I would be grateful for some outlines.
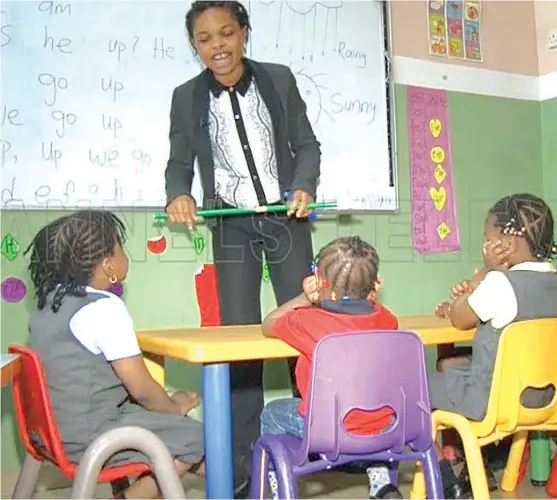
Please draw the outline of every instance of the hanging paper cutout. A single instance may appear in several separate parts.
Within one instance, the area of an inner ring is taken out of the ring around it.
[[[4,257],[10,261],[14,261],[20,252],[20,248],[19,244],[15,238],[10,234],[6,234],[2,240],[1,247],[1,252]]]
[[[450,141],[450,130],[446,91],[414,87],[408,87],[408,121],[410,149],[411,188],[412,210],[412,228],[414,249],[423,254],[457,251],[460,250],[459,230],[456,209]]]
[[[263,252],[262,269],[262,278],[264,282],[268,282],[270,279],[271,275],[270,266],[265,254]]]
[[[161,254],[165,252],[167,248],[167,241],[165,236],[161,235],[162,236],[155,237],[148,239],[147,244],[147,249],[153,254],[157,255]]]
[[[27,291],[27,287],[23,281],[15,277],[11,277],[4,280],[1,284],[1,296],[4,301],[11,303],[17,303],[24,299],[26,295]]]
[[[215,264],[202,264],[195,274],[195,285],[198,305],[200,313],[200,327],[213,326],[221,326],[220,306],[217,280]]]
[[[201,254],[205,248],[205,241],[203,235],[200,233],[196,232],[193,239],[193,245],[197,255]]]

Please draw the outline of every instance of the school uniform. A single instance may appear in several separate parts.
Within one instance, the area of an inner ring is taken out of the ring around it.
[[[99,435],[111,429],[127,426],[138,426],[154,432],[165,444],[173,456],[183,463],[197,463],[203,458],[202,425],[189,417],[150,411],[130,401],[129,394],[109,363],[117,360],[141,355],[132,320],[123,301],[111,293],[87,287],[84,297],[65,296],[58,312],[54,313],[51,308],[54,292],[50,294],[44,309],[34,311],[30,318],[30,347],[38,353],[44,367],[49,395],[63,445],[70,461],[76,463],[80,460],[86,449]],[[113,465],[134,462],[150,463],[142,453],[129,450],[118,453],[110,461]]]
[[[168,204],[178,195],[192,195],[204,208],[233,207],[252,209],[261,206],[284,203],[284,192],[302,190],[315,197],[320,168],[320,147],[306,115],[306,106],[300,95],[294,76],[289,68],[280,64],[262,63],[245,59],[245,74],[234,87],[224,88],[208,69],[174,90],[171,107],[170,154],[165,174]],[[262,319],[260,299],[263,252],[270,266],[271,279],[277,303],[281,305],[302,292],[302,281],[310,272],[313,255],[310,222],[279,214],[213,218],[206,220],[212,232],[213,255],[216,266],[222,325],[260,324]],[[264,403],[262,381],[263,361],[231,364],[231,385],[236,489],[244,487],[250,473],[251,447],[259,435],[259,416]],[[292,381],[295,360],[289,360]]]
[[[525,262],[512,267],[507,271],[493,271],[488,273],[484,279],[468,299],[469,304],[481,321],[473,340],[470,364],[449,369],[443,373],[433,372],[428,375],[432,407],[461,414],[473,420],[482,420],[487,410],[499,340],[502,330],[508,325],[514,322],[536,319],[557,317],[557,273],[554,266],[547,262]],[[543,390],[529,389],[523,394],[523,404],[530,407],[543,407],[550,403],[555,393],[553,388]]]

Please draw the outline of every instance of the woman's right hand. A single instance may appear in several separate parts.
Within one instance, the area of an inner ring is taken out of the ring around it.
[[[186,224],[190,232],[195,226],[197,221],[196,212],[196,203],[194,199],[188,195],[179,195],[171,201],[171,203],[167,206],[166,211],[171,222],[177,224]]]

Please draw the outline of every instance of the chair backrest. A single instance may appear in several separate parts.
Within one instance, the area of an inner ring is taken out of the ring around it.
[[[532,426],[557,423],[557,318],[529,320],[513,323],[505,328],[500,337],[488,407],[484,421],[486,425],[486,432],[491,432],[496,428],[507,433],[521,426]],[[555,395],[549,405],[539,409],[525,407],[521,402],[521,396],[527,388],[544,388],[551,385],[555,386]]]
[[[415,333],[408,331],[373,331],[329,335],[322,339],[315,348],[313,369],[305,425],[305,435],[301,453],[322,453],[333,461],[340,453],[359,454],[388,450],[401,453],[406,445],[417,451],[427,450],[432,442],[432,426],[424,347],[421,338]],[[343,421],[348,413],[356,409],[367,411],[377,410],[388,406],[396,413],[396,420],[389,430],[377,435],[356,435],[348,433],[343,426]]]
[[[64,470],[72,467],[65,453],[53,413],[43,368],[39,355],[31,349],[20,345],[11,345],[8,349],[8,353],[19,354],[22,365],[22,369],[13,381],[13,398],[19,432],[26,449],[35,459],[40,460],[48,459]],[[39,438],[41,445],[36,445],[31,436]]]

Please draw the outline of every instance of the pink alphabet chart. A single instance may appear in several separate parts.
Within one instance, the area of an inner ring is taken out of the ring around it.
[[[459,229],[457,216],[450,142],[450,126],[446,91],[409,86],[407,93],[407,106],[409,139],[413,246],[421,254],[427,254],[460,251]]]

